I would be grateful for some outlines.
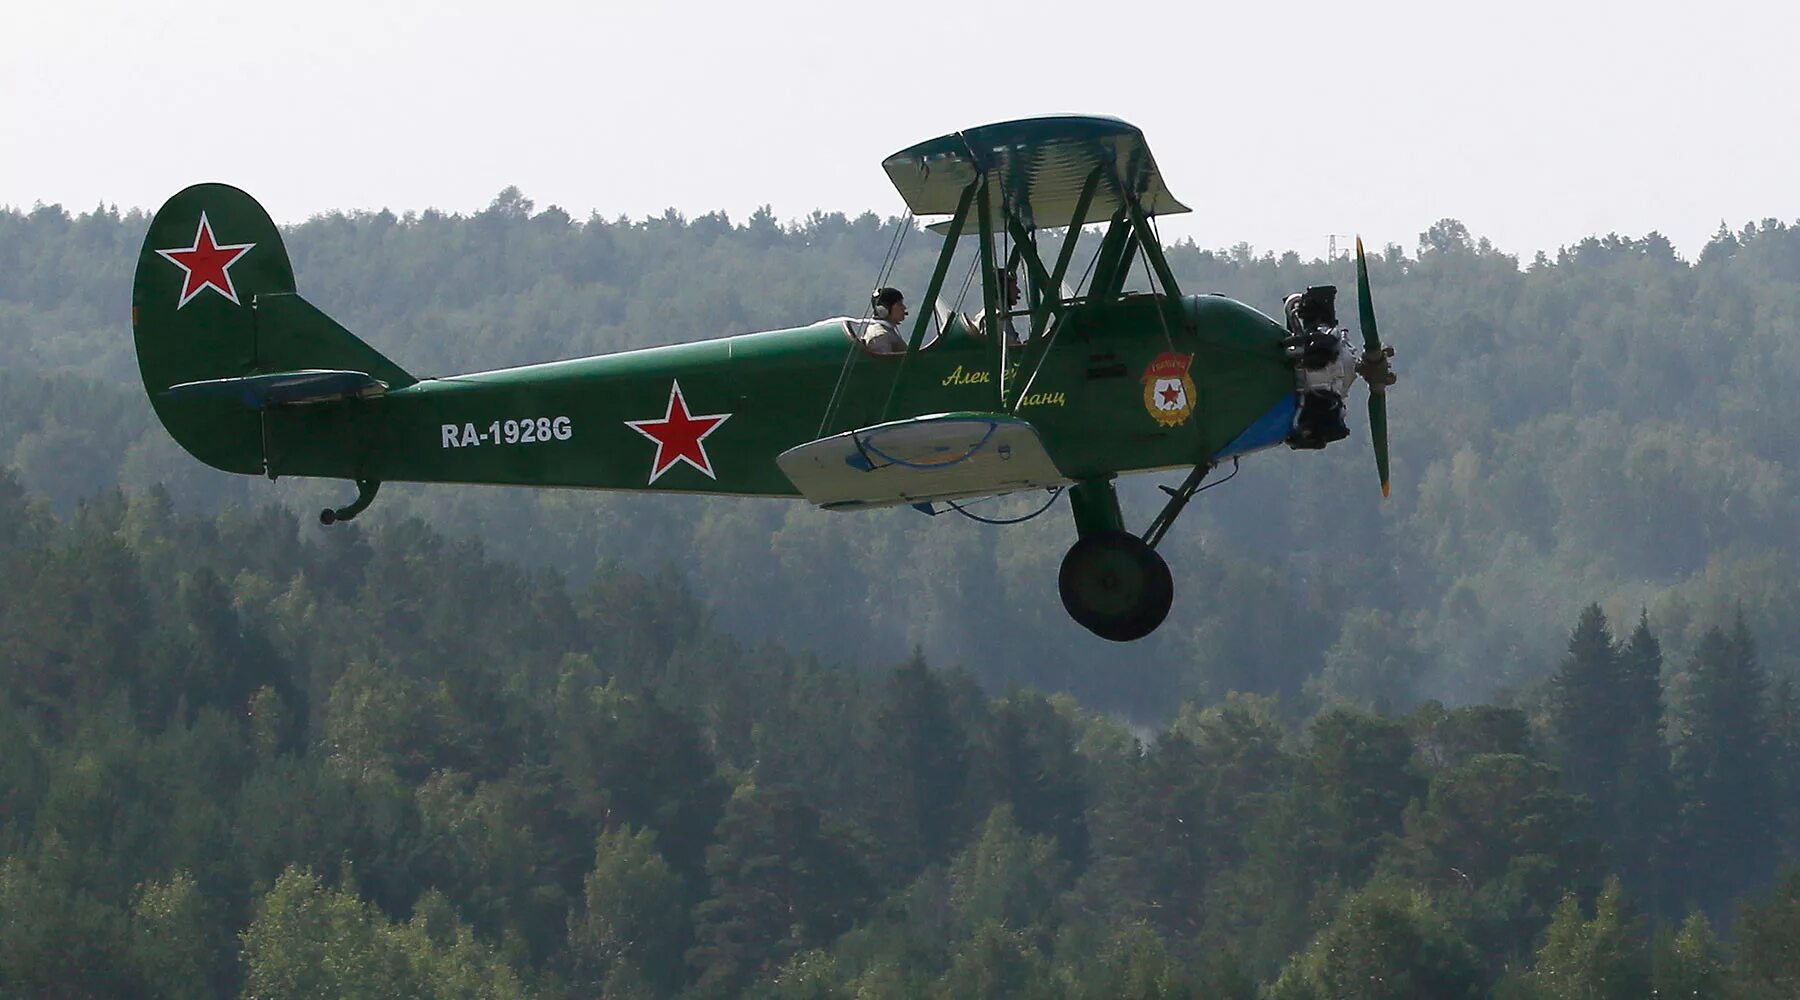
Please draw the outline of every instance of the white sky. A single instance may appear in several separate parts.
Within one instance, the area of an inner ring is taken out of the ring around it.
[[[1800,68],[1792,3],[1449,2],[991,3],[963,0],[876,4],[815,0],[672,4],[214,0],[12,3],[0,34],[0,205],[153,206],[189,182],[220,179],[250,190],[283,223],[333,208],[480,210],[507,184],[580,217],[726,211],[738,222],[764,202],[785,220],[813,211],[903,211],[878,162],[896,149],[963,126],[1066,110],[1119,116],[1143,128],[1171,190],[1197,211],[1163,223],[1164,238],[1321,254],[1332,231],[1415,247],[1418,232],[1447,215],[1522,257],[1594,234],[1664,232],[1691,258],[1723,221],[1800,218]]]

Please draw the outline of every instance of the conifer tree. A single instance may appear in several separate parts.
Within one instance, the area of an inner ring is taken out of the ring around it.
[[[1566,787],[1589,798],[1593,805],[1590,816],[1593,831],[1605,842],[1615,842],[1618,822],[1618,783],[1629,741],[1629,723],[1622,697],[1621,657],[1603,612],[1593,604],[1583,609],[1569,640],[1568,653],[1553,678],[1552,724]]]
[[[1618,708],[1625,726],[1624,759],[1618,781],[1614,827],[1619,834],[1613,845],[1614,860],[1625,885],[1643,898],[1653,912],[1667,913],[1673,902],[1667,870],[1674,859],[1675,801],[1667,739],[1661,674],[1663,661],[1660,643],[1649,628],[1647,616],[1642,614],[1636,627],[1619,652],[1620,683]]]
[[[750,983],[766,978],[797,952],[825,945],[852,925],[872,896],[873,882],[845,839],[826,827],[817,812],[790,789],[766,790],[748,784],[734,794],[719,825],[717,840],[706,852],[712,895],[694,910],[696,944],[686,956],[698,975],[698,987],[702,996],[736,996]]]
[[[1191,938],[1200,925],[1200,896],[1212,868],[1209,841],[1202,831],[1206,813],[1201,757],[1193,742],[1183,734],[1168,732],[1143,754],[1129,760],[1091,812],[1094,860],[1088,878],[1092,896],[1109,914],[1127,913],[1144,920],[1165,935]]]
[[[1774,841],[1771,815],[1775,786],[1770,770],[1768,721],[1764,699],[1766,679],[1756,659],[1755,648],[1740,614],[1730,635],[1715,626],[1707,631],[1697,645],[1690,668],[1690,698],[1674,762],[1682,804],[1682,836],[1689,855],[1685,868],[1691,875],[1687,896],[1711,912],[1724,913],[1731,900],[1765,879],[1773,861]]]
[[[36,851],[36,857],[13,856],[0,858],[0,996],[140,996],[148,986],[127,958],[130,939],[126,915],[118,908],[95,898],[94,893],[77,891],[78,880],[72,877],[70,851],[59,839],[51,838]]]
[[[1221,872],[1244,863],[1258,843],[1253,837],[1280,798],[1276,793],[1291,779],[1293,762],[1280,746],[1283,733],[1266,699],[1234,698],[1219,707],[1201,710],[1186,705],[1174,726],[1116,776],[1110,794],[1091,812],[1094,860],[1089,883],[1110,908],[1142,918],[1166,934],[1190,940],[1208,919],[1207,894]]]
[[[695,885],[703,881],[706,851],[728,791],[695,723],[652,696],[630,693],[614,680],[598,687],[586,687],[578,676],[564,675],[557,688],[552,761],[567,795],[565,809],[604,828],[626,824],[656,830],[658,847],[676,871]]]
[[[968,736],[955,715],[946,683],[926,666],[922,656],[916,655],[891,673],[880,695],[869,747],[876,772],[871,810],[888,846],[887,861],[897,874],[910,875],[926,865],[947,859],[957,848],[971,825],[964,798],[969,784],[970,758]]]
[[[1088,847],[1086,769],[1076,749],[1077,734],[1073,723],[1047,698],[1034,692],[1017,692],[992,706],[987,743],[978,761],[994,798],[1010,804],[1013,818],[1026,833],[1054,836],[1064,859],[1078,866],[1085,864]]]
[[[1353,884],[1364,879],[1380,853],[1403,832],[1403,816],[1409,804],[1425,795],[1427,786],[1411,765],[1413,744],[1404,724],[1377,716],[1341,709],[1316,717],[1310,728],[1313,745],[1303,761],[1304,792],[1321,820],[1320,836],[1329,871]]]
[[[1770,721],[1773,744],[1771,758],[1777,781],[1776,815],[1778,828],[1781,832],[1780,854],[1785,858],[1800,857],[1800,693],[1792,677],[1783,677],[1776,684],[1770,698]]]
[[[1557,775],[1551,766],[1518,755],[1479,755],[1435,775],[1424,805],[1407,813],[1406,836],[1395,857],[1396,868],[1428,884],[1468,912],[1471,936],[1491,961],[1505,961],[1526,948],[1549,919],[1558,900],[1572,888],[1580,889],[1595,885],[1592,874],[1597,846],[1579,835],[1585,802],[1559,788]]]

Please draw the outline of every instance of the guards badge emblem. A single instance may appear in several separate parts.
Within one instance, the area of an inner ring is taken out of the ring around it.
[[[1151,362],[1141,380],[1144,385],[1144,400],[1148,412],[1158,423],[1168,427],[1174,427],[1186,422],[1193,412],[1196,393],[1195,386],[1188,373],[1194,355],[1165,352]]]

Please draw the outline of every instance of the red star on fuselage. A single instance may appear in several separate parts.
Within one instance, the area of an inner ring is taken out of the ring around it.
[[[240,304],[228,270],[237,260],[254,247],[254,243],[221,246],[217,244],[206,215],[202,211],[194,243],[191,247],[156,250],[158,254],[184,270],[185,278],[177,309],[183,307],[204,289],[210,287],[217,291],[234,304]]]
[[[727,420],[732,414],[694,415],[690,413],[677,381],[673,380],[665,416],[659,420],[625,421],[626,425],[657,444],[657,450],[648,482],[652,484],[677,462],[685,462],[710,478],[717,479],[702,441]]]
[[[1171,385],[1160,390],[1160,393],[1165,403],[1172,407],[1177,404],[1181,395],[1181,390],[1177,387]]]

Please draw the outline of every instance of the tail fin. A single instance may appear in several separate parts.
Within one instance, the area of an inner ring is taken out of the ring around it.
[[[255,474],[267,471],[260,406],[273,405],[262,394],[170,391],[171,387],[325,369],[361,373],[394,389],[417,381],[296,294],[292,268],[276,226],[259,204],[241,190],[221,184],[200,184],[177,193],[155,214],[140,255],[133,286],[132,325],[141,374],[153,408],[169,433],[196,458],[225,471]]]

